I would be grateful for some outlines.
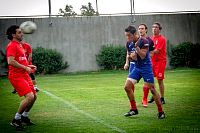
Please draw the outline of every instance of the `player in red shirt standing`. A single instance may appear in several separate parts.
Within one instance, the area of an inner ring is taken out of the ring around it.
[[[28,65],[28,62],[25,53],[24,49],[21,44],[20,42],[22,41],[23,34],[20,28],[16,25],[13,25],[8,28],[6,33],[7,37],[10,41],[6,49],[6,54],[9,70],[8,78],[10,82],[20,97],[23,96],[25,97],[21,102],[17,111],[14,118],[10,124],[18,130],[22,130],[23,129],[22,122],[27,124],[28,125],[34,125],[34,123],[32,123],[28,117],[29,112],[33,105],[36,99],[36,92],[34,89],[34,87],[29,75],[29,73],[31,73],[36,70],[36,66],[32,65]]]
[[[152,61],[154,77],[156,77],[159,85],[161,100],[162,104],[165,104],[164,95],[164,81],[163,83],[164,77],[164,73],[166,66],[166,40],[164,36],[160,34],[160,33],[162,29],[161,24],[157,22],[155,22],[152,27],[152,30],[153,34],[152,39],[154,43],[154,49],[152,59],[151,57]],[[148,102],[150,103],[154,101],[154,100],[152,97]]]
[[[30,45],[31,44],[26,43],[28,42],[23,41],[19,42],[21,43],[23,48],[24,48],[26,57],[28,61],[28,64],[31,65],[32,65],[32,49]],[[30,73],[29,76],[30,76],[32,81],[34,85],[34,89],[35,89],[37,93],[39,90],[37,87],[37,84],[34,73]],[[13,93],[15,94],[16,92],[15,88],[12,92]]]

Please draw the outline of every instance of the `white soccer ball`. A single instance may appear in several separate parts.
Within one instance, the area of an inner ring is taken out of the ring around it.
[[[27,21],[23,22],[20,26],[20,28],[24,34],[31,34],[37,29],[37,25],[32,21]]]

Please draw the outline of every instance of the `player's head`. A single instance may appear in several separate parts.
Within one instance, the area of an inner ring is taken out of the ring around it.
[[[152,29],[153,35],[159,35],[161,30],[162,30],[162,27],[160,23],[158,22],[154,22],[152,26]]]
[[[21,30],[18,25],[13,25],[11,26],[7,29],[7,30],[6,34],[8,39],[11,40],[16,39],[18,41],[22,41],[22,38],[23,34]]]
[[[128,26],[125,30],[125,35],[127,39],[127,41],[134,41],[135,42],[138,38],[138,37],[136,33],[136,28],[133,26]]]
[[[145,37],[147,33],[148,28],[147,28],[146,24],[142,23],[138,26],[138,29],[139,35]]]

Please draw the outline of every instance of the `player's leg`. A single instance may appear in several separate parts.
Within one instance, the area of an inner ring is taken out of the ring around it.
[[[160,93],[161,99],[160,99],[163,105],[164,103],[165,105],[164,94],[165,89],[164,82],[164,73],[166,66],[166,61],[161,61],[163,62],[159,62],[158,67],[157,78],[160,91]]]
[[[150,88],[149,89],[148,85],[144,84],[143,87],[143,96],[142,103],[144,107],[148,107],[148,102],[147,102],[149,90]]]
[[[128,116],[137,115],[138,113],[138,112],[135,99],[134,95],[134,91],[132,89],[135,83],[137,83],[137,81],[133,79],[132,78],[132,82],[130,79],[127,79],[125,83],[125,87],[124,88],[129,100],[130,104],[130,110],[126,113],[123,115],[127,117]]]
[[[134,85],[137,83],[137,79],[140,79],[137,69],[134,69],[129,75],[125,83],[125,86],[124,87],[125,91],[127,94],[130,104],[130,110],[126,113],[123,115],[127,117],[128,116],[137,115],[138,113],[138,112],[135,99],[134,94],[134,90],[132,90]]]
[[[165,116],[162,106],[160,99],[160,97],[156,90],[154,86],[154,78],[153,73],[151,69],[143,69],[145,70],[141,71],[141,74],[144,80],[145,84],[148,88],[150,88],[152,94],[157,106],[158,110],[158,117],[159,119],[163,119]]]
[[[159,87],[160,91],[160,94],[161,98],[160,99],[163,105],[164,103],[165,105],[164,94],[164,89],[165,89],[163,80],[159,79],[158,80]]]
[[[26,125],[34,125],[34,124],[29,118],[29,112],[31,109],[33,105],[36,100],[36,98],[37,98],[35,94],[31,94],[30,96],[29,94],[24,96],[28,98],[27,99],[31,100],[27,103],[29,103],[26,107],[22,114],[22,117],[21,115],[22,122],[26,123]]]
[[[26,123],[26,125],[34,125],[34,123],[30,120],[28,116],[29,116],[29,112],[31,109],[33,105],[37,98],[35,89],[34,88],[33,84],[30,78],[31,77],[26,77],[26,80],[29,85],[30,88],[32,92],[31,95],[27,94],[29,95],[25,95],[25,99],[26,97],[29,98],[29,103],[27,107],[26,105],[26,107],[23,113],[22,112],[22,116],[21,119],[22,117],[22,122]]]
[[[130,62],[129,69],[129,74],[132,72],[135,67],[135,62]],[[132,87],[132,91],[134,92],[135,88],[134,84]]]
[[[165,118],[165,115],[163,110],[161,100],[160,102],[160,97],[155,88],[153,84],[152,84],[149,86],[152,94],[155,102],[157,106],[158,112],[158,118],[161,119]]]
[[[10,124],[18,130],[22,130],[23,129],[22,122],[21,118],[22,114],[27,107],[28,106],[29,106],[31,101],[32,101],[33,96],[32,96],[33,94],[28,83],[25,79],[21,77],[16,77],[18,78],[9,78],[10,82],[14,88],[18,93],[19,97],[27,95],[21,102],[15,115],[15,116]]]
[[[28,75],[30,76],[34,86],[34,88],[36,91],[37,93],[39,90],[37,86],[37,83],[35,77],[36,76],[32,73]]]
[[[153,62],[152,64],[152,68],[154,77],[156,77],[158,72],[158,66],[156,62]],[[148,101],[148,103],[150,103],[154,102],[154,99],[152,95],[151,97]]]

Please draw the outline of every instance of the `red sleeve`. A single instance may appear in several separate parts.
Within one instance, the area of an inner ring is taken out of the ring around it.
[[[11,44],[9,45],[8,46],[6,52],[7,59],[10,55],[11,56],[16,57],[17,50],[16,49],[16,45],[12,44]]]
[[[27,52],[28,54],[32,53],[32,49],[30,45],[27,43]]]
[[[158,50],[162,50],[166,43],[165,39],[163,38],[162,37],[159,41],[160,41],[159,45],[155,48]]]

